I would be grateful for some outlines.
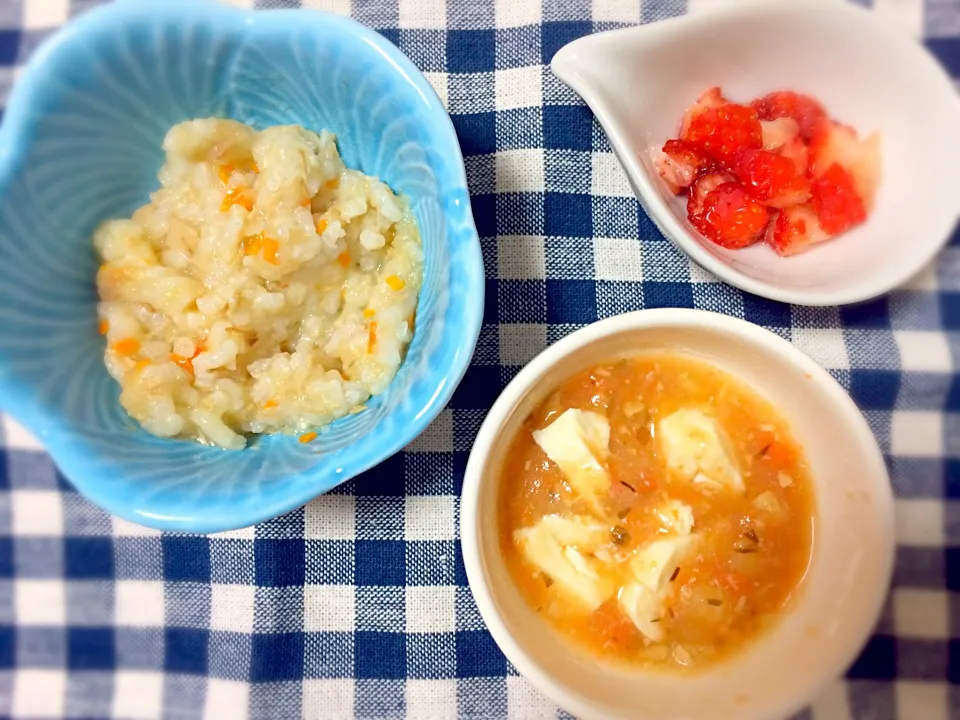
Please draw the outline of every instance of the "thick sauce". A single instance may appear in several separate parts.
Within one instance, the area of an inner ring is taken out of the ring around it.
[[[775,410],[741,381],[703,361],[679,355],[649,355],[599,366],[568,379],[531,414],[510,448],[501,479],[500,514],[501,548],[512,576],[529,605],[571,641],[607,659],[672,667],[698,668],[737,650],[775,621],[801,583],[810,557],[814,518],[814,501],[804,454]],[[533,436],[572,408],[596,413],[609,423],[608,447],[596,440],[587,443],[597,460],[593,480],[605,473],[607,484],[591,498],[576,463],[567,462],[562,471]],[[692,410],[716,426],[733,475],[702,459],[702,471],[688,472],[666,432],[670,421]],[[550,564],[536,559],[529,531],[546,517],[570,519],[599,531],[593,539],[571,540]],[[678,548],[670,561],[637,575],[631,562],[664,538]],[[578,571],[590,576],[590,592],[571,590]],[[635,600],[626,588],[632,582],[641,592],[643,610],[628,612]],[[675,523],[679,507],[688,524]],[[554,571],[566,559],[572,566]]]

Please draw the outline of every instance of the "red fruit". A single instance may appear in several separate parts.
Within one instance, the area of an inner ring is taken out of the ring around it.
[[[770,212],[768,208],[752,199],[742,186],[733,182],[727,182],[710,191],[704,198],[702,212],[692,220],[693,224],[706,238],[727,249],[737,249],[745,247],[759,240],[770,218]]]
[[[858,193],[853,176],[839,164],[833,163],[827,171],[813,182],[812,191],[813,195],[812,204],[821,225],[826,232],[835,235],[865,221],[867,216],[863,201]]]
[[[779,149],[779,154],[793,162],[798,174],[807,175],[809,168],[809,154],[807,146],[799,136],[787,142],[784,146]]]
[[[818,121],[826,117],[825,111],[818,101],[806,95],[788,91],[777,91],[757,100],[752,103],[761,120],[774,120],[780,118],[791,118],[797,122],[801,136],[806,140],[810,138]]]
[[[863,201],[865,207],[868,211],[872,205],[881,174],[880,137],[875,132],[863,140],[859,139],[854,129],[828,120],[822,120],[816,127],[809,144],[810,162],[810,174],[815,178],[823,174],[835,163],[840,165],[852,175],[859,195]]]
[[[687,109],[682,120],[680,131],[680,137],[684,137],[688,130],[690,123],[695,116],[710,108],[714,108],[730,103],[723,96],[719,87],[712,87],[707,90],[699,97],[694,105]]]
[[[756,112],[750,107],[729,103],[719,107],[708,109],[696,115],[691,121],[683,139],[701,150],[716,160],[725,163],[730,163],[738,151],[745,149],[759,149],[762,145],[762,130]]]
[[[723,171],[714,171],[701,173],[690,187],[687,208],[689,217],[692,223],[702,214],[704,201],[708,194],[723,183],[736,183],[736,177]]]
[[[781,210],[769,225],[765,239],[780,256],[791,256],[802,252],[817,244],[830,239],[831,235],[825,231],[818,220],[817,215],[808,203],[789,207]]]
[[[780,208],[804,202],[810,198],[810,184],[805,175],[798,173],[796,166],[790,159],[766,150],[744,150],[737,155],[735,169],[742,182],[753,198],[769,206]]]
[[[654,161],[660,175],[675,194],[692,183],[700,171],[710,163],[709,159],[697,149],[681,140],[671,139],[664,144],[661,153],[655,154]]]

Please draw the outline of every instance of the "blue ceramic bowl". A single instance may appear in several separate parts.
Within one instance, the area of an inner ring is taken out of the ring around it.
[[[305,11],[247,12],[190,0],[122,1],[82,16],[39,50],[13,90],[0,134],[0,405],[40,438],[63,473],[90,500],[122,518],[160,529],[210,532],[247,526],[289,511],[384,460],[415,438],[446,404],[467,367],[479,333],[483,304],[483,264],[471,213],[461,152],[450,119],[425,78],[399,50],[375,33],[345,18]],[[335,422],[307,446],[288,436],[264,437],[238,453],[150,436],[131,420],[119,405],[119,388],[103,366],[104,341],[97,333],[95,275],[98,264],[90,239],[95,226],[106,218],[128,216],[158,185],[156,174],[163,161],[161,143],[168,128],[184,119],[211,116],[229,117],[260,127],[291,123],[335,132],[345,164],[379,177],[410,199],[425,245],[425,278],[418,305],[416,332],[404,364],[386,392],[368,404],[369,411]]]

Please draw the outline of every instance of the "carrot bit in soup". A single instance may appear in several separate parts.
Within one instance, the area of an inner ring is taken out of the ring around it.
[[[226,194],[221,204],[220,212],[225,212],[234,205],[240,205],[250,212],[253,208],[253,200],[251,196],[247,194],[245,188],[231,188]]]
[[[311,197],[307,197],[302,200],[301,205],[308,208],[311,206],[312,202],[312,198]]]
[[[338,186],[339,182],[339,178],[332,178],[324,183],[324,188],[330,190],[334,189]]]
[[[258,174],[260,173],[260,169],[256,161],[252,161],[251,164],[251,171]]]
[[[151,364],[150,360],[146,359],[139,359],[133,368],[137,371],[141,371]]]
[[[795,451],[789,444],[773,439],[771,435],[771,438],[765,445],[761,453],[761,458],[769,463],[774,467],[785,467],[794,463],[795,459]]]
[[[328,226],[328,222],[326,218],[321,218],[316,221],[315,228],[318,235],[322,234],[326,230]]]
[[[403,289],[405,285],[405,282],[401,278],[396,275],[391,275],[386,278],[386,283],[391,289],[395,291],[399,291]]]
[[[314,440],[318,436],[316,432],[311,431],[303,434],[299,437],[299,442],[305,444],[310,442]]]
[[[363,314],[364,318],[369,319],[375,316],[375,312],[376,311],[371,308],[368,308],[364,309]]]
[[[367,352],[372,353],[376,347],[377,339],[377,335],[378,323],[374,321],[370,323],[369,330]]]
[[[338,256],[337,260],[340,265],[345,268],[349,266],[351,261],[351,257],[349,252],[345,251]]]
[[[106,335],[109,330],[109,323],[105,320],[101,320],[98,327],[98,330],[101,335]]]
[[[262,404],[262,408],[265,410],[269,410],[278,406],[277,400],[271,399]]]
[[[128,356],[136,354],[140,348],[140,342],[134,338],[125,338],[114,343],[112,347],[114,351],[121,355]]]

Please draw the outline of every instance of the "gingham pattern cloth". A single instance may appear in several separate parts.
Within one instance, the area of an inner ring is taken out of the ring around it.
[[[862,408],[886,455],[895,485],[898,541],[894,587],[875,635],[849,672],[800,716],[815,719],[960,719],[960,235],[921,276],[886,299],[840,310],[791,307],[742,294],[695,267],[663,238],[638,206],[604,136],[584,105],[551,74],[546,64],[563,43],[590,32],[699,10],[708,0],[387,0],[308,0],[304,5],[351,15],[394,41],[424,71],[449,109],[462,145],[487,274],[485,320],[472,366],[449,406],[418,441],[371,472],[289,515],[247,530],[204,536],[158,533],[112,518],[73,492],[36,441],[5,416],[0,447],[0,717],[159,718],[537,718],[563,715],[515,673],[486,632],[468,590],[458,542],[458,496],[469,448],[485,412],[520,367],[554,340],[595,319],[642,307],[698,307],[741,317],[776,331],[830,370]],[[43,37],[94,3],[77,0],[1,0],[0,10],[0,87],[8,92],[20,67]],[[955,77],[960,75],[960,0],[866,0],[925,41]]]

